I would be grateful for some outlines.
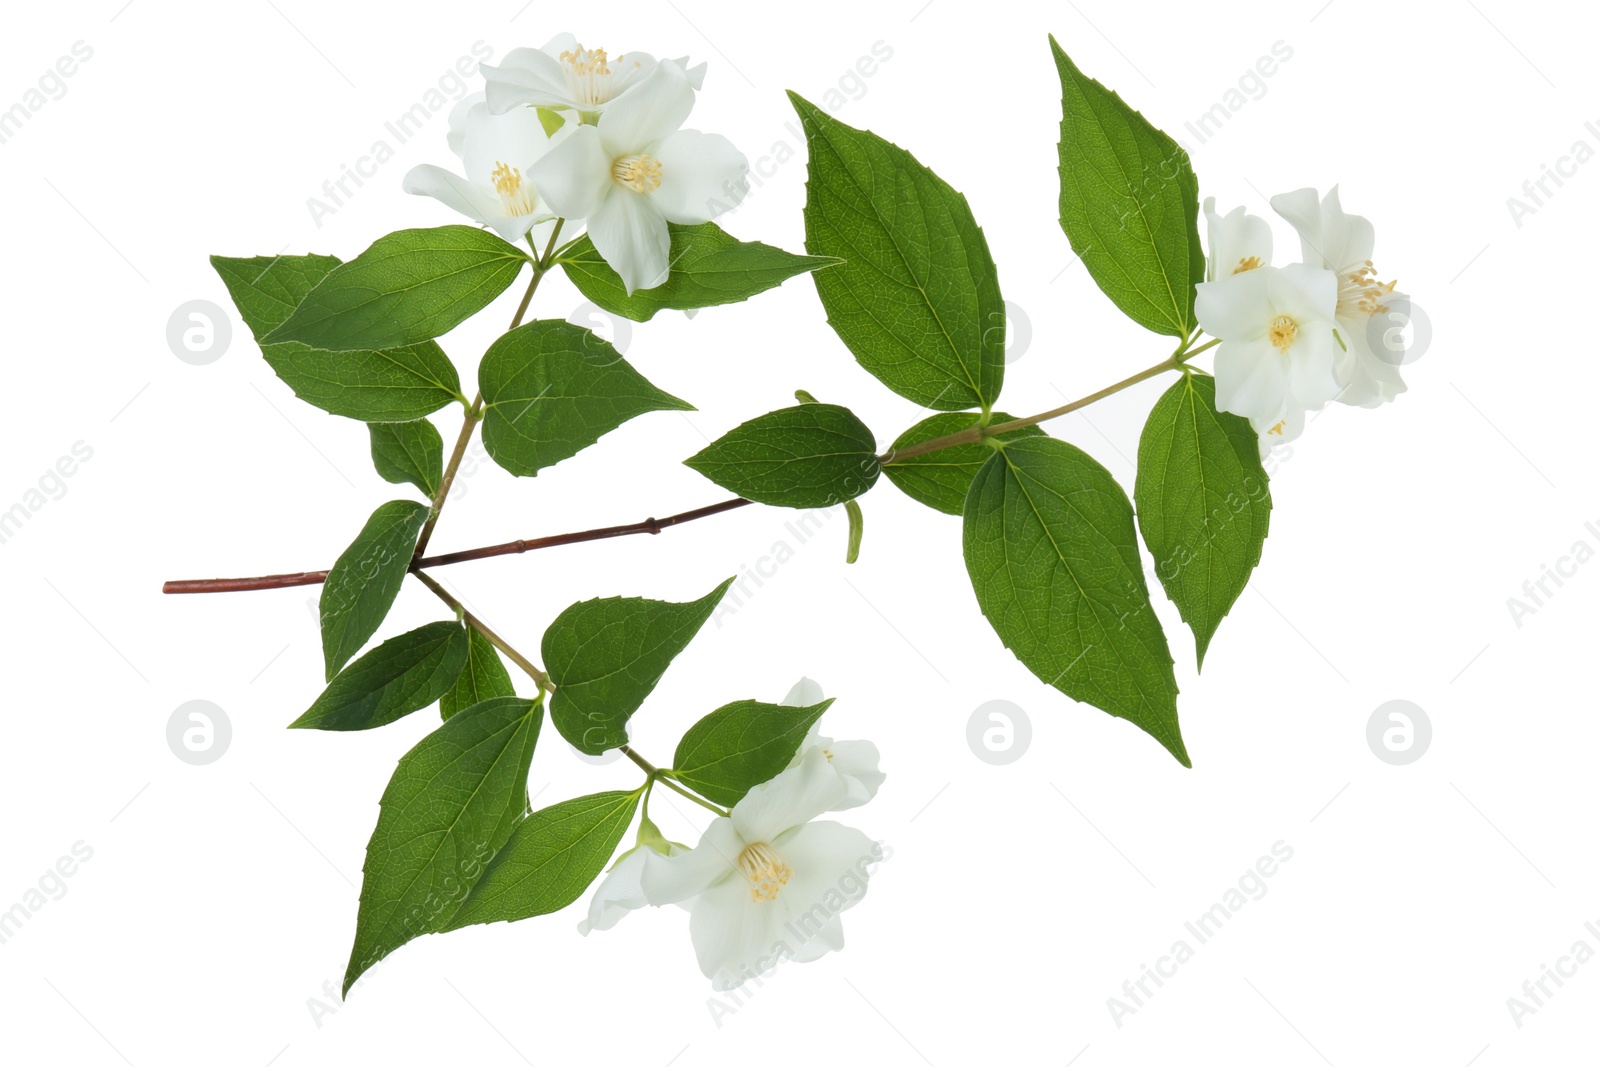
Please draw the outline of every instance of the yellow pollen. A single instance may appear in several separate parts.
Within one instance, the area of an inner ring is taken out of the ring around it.
[[[613,96],[613,87],[610,80],[613,73],[607,52],[602,48],[586,49],[580,44],[575,51],[563,51],[559,57],[573,101],[584,107],[606,103]],[[620,62],[626,60],[626,53],[615,58]],[[633,61],[633,67],[638,68],[641,62]]]
[[[1342,275],[1340,279],[1339,311],[1347,313],[1361,313],[1369,316],[1390,311],[1389,306],[1382,301],[1394,290],[1397,283],[1393,280],[1386,283],[1378,281],[1372,261],[1367,259],[1361,266]]]
[[[1261,259],[1256,256],[1242,257],[1232,273],[1237,274],[1260,268],[1263,264]]]
[[[507,213],[512,216],[520,216],[530,214],[535,210],[535,199],[532,187],[525,183],[519,169],[498,161],[491,175],[494,187],[499,194]]]
[[[1281,420],[1267,431],[1270,434],[1281,435],[1287,420]]]
[[[1298,333],[1298,325],[1293,319],[1285,315],[1280,315],[1273,320],[1269,328],[1268,337],[1273,346],[1280,352],[1287,352],[1294,342]]]
[[[622,185],[636,192],[643,193],[653,191],[661,186],[662,172],[660,161],[649,155],[642,154],[620,157],[613,162],[612,173],[615,180]]]
[[[770,901],[776,899],[783,887],[794,873],[768,843],[759,842],[745,846],[737,858],[737,866],[750,885],[751,901]]]

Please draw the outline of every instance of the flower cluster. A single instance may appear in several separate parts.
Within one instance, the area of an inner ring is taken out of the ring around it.
[[[883,858],[883,847],[856,829],[817,817],[867,803],[883,781],[877,748],[867,741],[837,741],[819,734],[814,725],[785,771],[751,789],[725,816],[714,820],[693,849],[666,840],[647,818],[642,820],[638,845],[615,864],[594,894],[580,933],[612,928],[627,913],[645,906],[679,905],[690,912],[690,934],[702,971],[721,992],[772,970],[781,961],[809,962],[844,946],[840,914],[863,899],[871,866]],[[789,706],[813,706],[823,699],[818,684],[803,678],[782,702]]]
[[[1406,300],[1392,282],[1380,282],[1373,266],[1374,230],[1368,219],[1344,213],[1336,187],[1320,200],[1315,189],[1307,188],[1271,197],[1271,207],[1294,227],[1301,241],[1302,262],[1282,267],[1272,266],[1272,234],[1266,222],[1239,209],[1218,216],[1212,199],[1205,200],[1210,245],[1206,280],[1197,286],[1195,314],[1203,330],[1221,341],[1215,362],[1217,406],[1247,418],[1258,433],[1263,456],[1276,444],[1298,437],[1308,415],[1330,401],[1375,408],[1406,390],[1399,373],[1399,358],[1389,343],[1386,317],[1393,306]]]
[[[663,284],[669,272],[670,224],[702,224],[741,202],[748,190],[746,158],[724,137],[683,128],[704,78],[704,64],[689,68],[687,58],[659,60],[639,51],[611,56],[603,49],[585,48],[570,34],[560,34],[541,49],[514,49],[500,66],[484,66],[486,90],[463,99],[450,116],[449,144],[463,165],[465,176],[431,165],[417,166],[405,176],[405,191],[433,197],[512,241],[543,242],[560,218],[563,236],[573,236],[581,222],[599,255],[617,272],[629,293]]]

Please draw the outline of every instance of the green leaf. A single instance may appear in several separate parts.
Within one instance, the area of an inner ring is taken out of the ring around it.
[[[360,730],[383,726],[436,701],[452,689],[467,660],[468,634],[459,622],[445,621],[428,624],[384,642],[339,673],[309,709],[290,726],[328,730]]]
[[[402,757],[380,801],[380,815],[367,849],[354,945],[342,988],[346,995],[357,978],[399,946],[419,936],[444,929],[528,808],[527,774],[542,719],[536,701],[498,697],[466,709],[439,726]]]
[[[543,636],[541,650],[546,669],[556,687],[551,703],[551,718],[561,735],[580,751],[593,756],[627,743],[626,722],[657,685],[671,661],[682,651],[707,620],[733,579],[728,579],[701,599],[683,604],[634,597],[597,599],[572,604],[554,620]]]
[[[1006,316],[993,261],[965,198],[903,149],[871,133],[844,125],[792,92],[790,98],[800,116],[809,148],[805,247],[814,255],[837,257],[845,261],[814,276],[830,324],[861,365],[895,392],[926,407],[944,411],[991,406],[1000,393],[1004,370]]]
[[[437,429],[428,421],[424,419],[405,423],[374,423],[369,425],[371,452],[375,469],[386,481],[397,484],[409,483],[417,487],[430,501],[437,491],[442,476],[443,460],[443,444]]]
[[[918,502],[947,514],[961,515],[971,483],[995,449],[984,443],[962,444],[901,460],[894,460],[891,453],[928,441],[968,429],[980,423],[981,415],[971,412],[955,412],[933,415],[915,424],[892,443],[890,461],[884,467],[884,474],[901,490]],[[1045,434],[1039,427],[1033,426],[997,435],[999,440],[1006,442]],[[995,411],[987,423],[999,424],[1013,420],[1011,416]]]
[[[849,523],[847,545],[846,564],[853,564],[858,561],[860,546],[864,531],[864,518],[859,505],[855,500],[845,502],[845,509]]]
[[[632,820],[640,795],[638,791],[614,791],[576,798],[547,807],[522,819],[445,929],[453,930],[472,924],[519,920],[560,910],[577,899],[602,872]]]
[[[516,475],[529,476],[575,454],[637,415],[660,410],[694,410],[693,406],[658,389],[629,365],[609,342],[590,331],[560,320],[535,320],[505,334],[490,347],[479,366],[479,382],[485,402],[484,444],[487,451],[502,467]]]
[[[558,259],[570,280],[586,298],[607,311],[641,323],[665,309],[688,310],[739,302],[775,287],[794,275],[830,266],[837,261],[824,257],[798,255],[758,242],[741,242],[710,222],[697,225],[671,224],[670,270],[662,284],[628,294],[621,278],[601,257],[586,234]]]
[[[284,322],[310,290],[341,262],[333,256],[308,255],[232,259],[215,255],[210,259],[276,375],[301,399],[332,414],[375,423],[405,422],[421,419],[454,400],[464,402],[456,369],[434,341],[378,351],[326,352],[296,342],[266,343],[264,338]]]
[[[719,485],[749,499],[774,506],[809,508],[832,506],[865,493],[876,482],[879,472],[874,434],[848,408],[832,404],[806,403],[768,413],[743,423],[684,462]]]
[[[1216,409],[1214,380],[1205,374],[1185,373],[1157,402],[1141,435],[1134,497],[1140,530],[1155,562],[1157,577],[1195,635],[1197,663],[1201,663],[1218,625],[1247,585],[1251,572],[1260,560],[1272,507],[1267,476],[1260,459],[1256,434],[1246,419]]]
[[[674,755],[672,775],[713,802],[729,807],[737,803],[753,786],[769,780],[788,766],[810,728],[833,702],[831,698],[808,707],[768,704],[750,700],[737,701],[718,708],[693,725],[682,738]]]
[[[531,257],[492,233],[465,224],[433,228],[400,230],[379,239],[352,261],[335,267],[307,293],[287,319],[264,339],[271,342],[295,341],[316,348],[339,352],[409,345],[441,336],[492,302],[511,284]]]
[[[1005,645],[1039,678],[1071,697],[1131,721],[1161,742],[1185,767],[1191,765],[1179,731],[1172,659],[1145,585],[1131,505],[1111,474],[1080,449],[1047,436],[1008,443],[987,461],[971,485],[964,514],[964,554],[979,606]]]
[[[1198,183],[1185,150],[1099,82],[1084,75],[1051,36],[1050,43],[1062,85],[1063,111],[1059,148],[1060,222],[1076,253],[1104,293],[1131,319],[1157,333],[1184,338],[1194,329],[1195,285],[1204,280],[1205,262],[1198,231]]]
[[[468,650],[465,664],[452,688],[440,698],[441,716],[448,719],[463,709],[492,698],[515,696],[515,689],[509,674],[492,643],[475,627],[468,627]]]
[[[398,500],[382,504],[373,513],[359,534],[331,568],[322,590],[319,613],[325,662],[326,678],[329,682],[378,629],[395,599],[411,562],[417,539],[429,513],[429,505],[414,501]]]

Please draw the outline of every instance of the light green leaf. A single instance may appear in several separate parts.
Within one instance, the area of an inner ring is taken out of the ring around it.
[[[674,755],[672,776],[714,802],[728,807],[736,804],[753,786],[771,779],[789,765],[808,731],[833,702],[831,698],[809,707],[767,704],[751,700],[736,701],[715,710],[694,724],[683,736]]]
[[[1246,585],[1261,556],[1272,507],[1267,476],[1260,460],[1257,436],[1246,419],[1216,409],[1214,380],[1205,374],[1186,372],[1157,402],[1141,435],[1134,495],[1140,531],[1154,559],[1157,577],[1195,635],[1197,663],[1202,662],[1213,634]]]
[[[602,872],[632,820],[640,795],[637,791],[614,791],[576,798],[547,807],[522,819],[445,929],[453,930],[472,924],[519,920],[560,910],[577,899]]]
[[[1179,732],[1172,658],[1145,584],[1130,502],[1110,474],[1083,451],[1051,437],[1034,437],[1007,444],[987,461],[971,485],[964,514],[964,552],[969,574],[982,611],[1004,643],[1036,676],[1069,696],[1131,721],[1157,739],[1185,766],[1191,765]]]
[[[776,506],[806,508],[831,506],[863,494],[876,482],[879,472],[874,434],[849,409],[836,405],[811,402],[771,412],[745,422],[684,462],[717,484],[751,500]]]
[[[1184,338],[1194,329],[1195,285],[1204,280],[1205,262],[1198,231],[1198,183],[1185,150],[1099,82],[1084,75],[1051,36],[1050,43],[1063,90],[1063,114],[1059,147],[1060,222],[1075,252],[1104,293],[1131,319],[1157,333]]]
[[[296,342],[266,343],[263,339],[285,321],[308,292],[341,262],[332,256],[308,255],[232,259],[215,255],[210,259],[276,375],[301,399],[332,414],[374,423],[406,422],[421,419],[456,399],[464,403],[456,369],[434,341],[378,351],[326,352]]]
[[[981,467],[993,454],[993,447],[984,443],[962,444],[901,460],[893,460],[893,452],[968,429],[980,423],[981,415],[971,412],[953,412],[933,415],[915,424],[894,441],[890,449],[890,461],[883,468],[885,475],[901,490],[918,502],[947,514],[961,515],[968,490]],[[997,436],[1003,442],[1045,434],[1035,425]],[[987,424],[1001,424],[1012,420],[1012,416],[994,411]]]
[[[560,320],[535,320],[505,334],[490,347],[479,366],[479,382],[485,402],[484,445],[499,465],[516,475],[528,476],[571,456],[639,414],[662,410],[694,410],[691,405],[658,389],[629,365],[609,342],[590,331]]]
[[[467,660],[468,634],[459,622],[445,621],[426,625],[384,642],[340,672],[311,706],[291,727],[330,730],[361,730],[382,726],[433,703],[452,689]]]
[[[417,487],[430,501],[437,491],[442,476],[443,462],[443,443],[437,430],[427,419],[410,422],[369,424],[371,453],[375,469],[386,481],[397,484],[409,483]]]
[[[417,539],[429,513],[429,505],[414,501],[396,500],[377,507],[356,538],[333,565],[323,586],[319,611],[327,681],[329,682],[378,629],[395,599],[411,562]]]
[[[993,261],[965,198],[903,149],[871,133],[842,124],[794,93],[789,94],[803,125],[809,151],[805,244],[810,253],[844,261],[813,276],[830,324],[863,367],[896,392],[921,405],[941,411],[991,406],[1000,393],[1004,370],[1006,316]]]
[[[551,719],[564,738],[581,752],[596,755],[626,743],[626,722],[657,685],[671,661],[683,650],[706,621],[734,578],[730,578],[700,599],[683,604],[634,597],[597,599],[572,604],[554,620],[543,636],[541,650],[547,672],[556,687],[551,703]]]
[[[441,717],[448,719],[463,709],[492,698],[515,696],[515,689],[509,674],[492,643],[476,627],[468,627],[468,652],[466,661],[452,689],[440,697]]]
[[[557,260],[582,294],[600,308],[641,323],[665,309],[689,310],[743,301],[776,286],[795,275],[830,266],[836,261],[823,257],[797,255],[759,242],[741,242],[710,222],[697,225],[670,224],[669,274],[661,284],[628,294],[620,276],[603,260],[586,234]]]
[[[443,335],[487,305],[510,286],[530,257],[523,251],[487,231],[463,224],[433,228],[400,230],[379,239],[355,259],[333,268],[300,302],[291,315],[264,339],[270,343],[292,341],[331,351],[378,349],[415,344]]]
[[[527,774],[542,719],[536,702],[511,697],[491,699],[464,710],[439,726],[402,757],[381,799],[379,820],[367,848],[355,939],[343,986],[345,994],[363,973],[401,945],[417,937],[444,929],[527,810]]]
[[[858,502],[854,500],[845,502],[845,509],[849,523],[847,543],[846,564],[854,564],[858,560],[861,543],[864,531],[864,517]]]

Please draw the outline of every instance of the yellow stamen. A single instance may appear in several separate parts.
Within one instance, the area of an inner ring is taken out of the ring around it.
[[[1286,353],[1295,341],[1298,333],[1298,325],[1293,319],[1285,315],[1280,315],[1272,321],[1268,334],[1268,338],[1274,347],[1280,352]]]
[[[745,846],[737,858],[737,866],[751,886],[750,893],[752,901],[770,901],[776,899],[783,886],[788,882],[793,872],[769,844],[760,842]]]
[[[639,193],[651,192],[660,187],[662,178],[662,168],[659,160],[649,155],[642,154],[620,157],[613,162],[612,171],[613,177],[618,183]]]
[[[1287,420],[1281,420],[1267,431],[1270,434],[1281,435]]]
[[[1237,274],[1260,268],[1263,264],[1262,260],[1256,256],[1242,257],[1232,273]]]
[[[1378,281],[1372,261],[1367,259],[1364,264],[1340,277],[1339,311],[1348,314],[1354,312],[1369,316],[1390,311],[1389,306],[1381,301],[1396,288],[1396,281],[1392,280],[1386,283]]]
[[[508,215],[515,217],[534,213],[535,208],[535,198],[532,186],[525,183],[519,169],[498,161],[491,175],[494,187],[499,194]]]

